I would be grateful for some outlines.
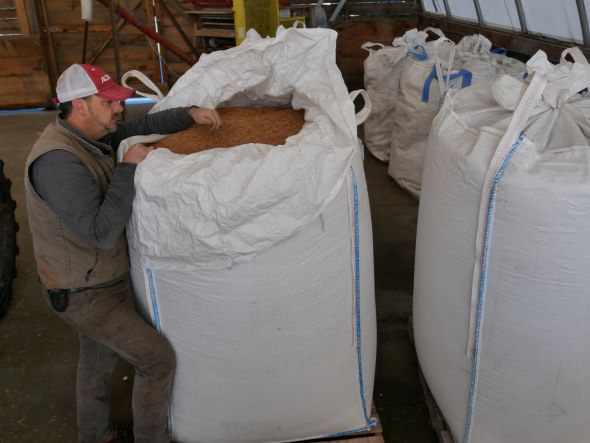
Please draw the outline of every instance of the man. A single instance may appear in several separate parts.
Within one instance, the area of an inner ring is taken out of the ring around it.
[[[122,109],[121,102],[133,95],[134,90],[120,86],[103,70],[95,66],[75,64],[64,71],[58,80],[56,91],[63,112],[44,131],[34,146],[26,162],[25,181],[27,208],[40,281],[53,309],[79,332],[80,353],[77,377],[77,420],[80,443],[97,443],[125,441],[114,433],[109,423],[109,383],[118,355],[136,367],[132,401],[135,442],[157,443],[170,441],[167,428],[167,412],[175,364],[173,351],[169,343],[136,313],[128,276],[128,259],[124,229],[131,212],[134,189],[134,175],[137,164],[144,160],[152,149],[137,143],[131,147],[117,165],[114,152],[122,140],[133,135],[157,133],[164,134],[188,128],[194,123],[207,125],[214,130],[220,126],[221,120],[216,110],[192,108],[178,108],[152,114],[125,124],[118,123],[117,118]]]

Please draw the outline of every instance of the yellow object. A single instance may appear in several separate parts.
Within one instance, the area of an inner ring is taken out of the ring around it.
[[[279,18],[279,7],[278,0],[233,0],[233,6],[234,16],[236,45],[239,45],[246,38],[246,32],[253,27],[262,37],[270,36],[275,38],[277,26],[291,27],[296,20],[305,24],[305,17],[299,17]]]

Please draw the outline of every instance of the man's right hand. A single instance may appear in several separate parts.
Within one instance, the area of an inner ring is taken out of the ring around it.
[[[150,147],[146,147],[145,145],[141,144],[133,144],[128,150],[122,159],[122,163],[137,164],[144,160],[146,157],[154,148]]]

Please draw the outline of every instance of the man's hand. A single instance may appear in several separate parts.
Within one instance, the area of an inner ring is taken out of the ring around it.
[[[146,157],[154,148],[150,147],[147,147],[142,144],[133,144],[128,150],[122,159],[122,163],[137,164],[144,160]]]
[[[194,107],[189,110],[190,115],[196,123],[208,126],[212,130],[216,130],[220,127],[222,122],[219,113],[214,109],[208,109],[198,108]]]

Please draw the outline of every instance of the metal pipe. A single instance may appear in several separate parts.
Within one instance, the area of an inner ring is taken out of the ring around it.
[[[347,2],[347,0],[340,0],[338,4],[332,14],[329,20],[331,22],[335,21],[340,14]]]
[[[583,38],[583,46],[590,46],[590,33],[588,23],[588,17],[584,2],[583,0],[576,0],[581,26]]]
[[[525,14],[524,11],[521,0],[515,0],[515,4],[516,6],[520,24],[521,30],[524,33],[528,33],[528,31]]]
[[[116,13],[149,37],[155,41],[168,49],[186,63],[192,66],[195,63],[191,59],[182,52],[182,50],[165,38],[157,34],[149,27],[145,25],[137,18],[133,15],[129,13],[126,9],[115,4],[114,7]],[[106,7],[110,7],[111,1],[109,0],[96,0]]]
[[[480,3],[479,4],[479,0],[473,0],[475,8],[478,21],[478,22],[480,25],[484,25],[485,24],[484,21]]]

